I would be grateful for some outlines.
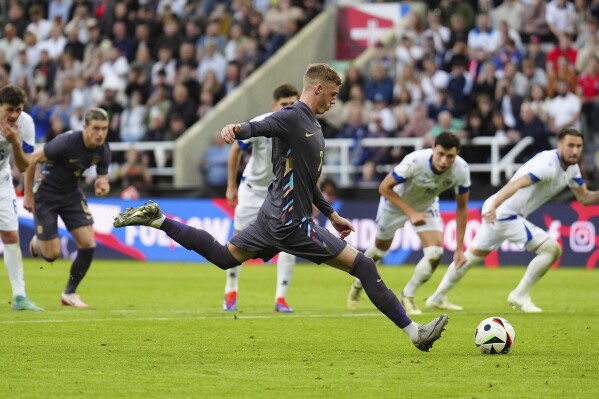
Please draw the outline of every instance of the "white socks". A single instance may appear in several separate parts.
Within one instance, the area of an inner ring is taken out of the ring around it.
[[[295,256],[284,252],[280,252],[278,257],[277,268],[277,281],[275,299],[282,297],[286,297],[289,287],[291,281],[293,276],[293,271],[296,261]]]
[[[415,323],[416,322],[411,322],[409,325],[403,328],[402,329],[410,339],[412,342],[416,342],[418,339],[418,330],[419,324]]]
[[[241,269],[242,265],[240,265],[227,270],[226,271],[226,278],[225,293],[227,293],[233,291],[238,291],[238,284],[239,276]]]
[[[160,218],[155,220],[150,223],[150,227],[152,227],[158,229],[160,228],[166,218],[163,214]]]
[[[514,290],[514,294],[518,296],[523,296],[528,295],[531,288],[549,269],[552,265],[561,255],[562,251],[560,245],[555,241],[551,239],[548,239],[536,250],[537,256],[532,259],[527,268],[525,273],[516,289]]]
[[[14,297],[21,296],[26,296],[22,256],[19,244],[4,244],[4,263],[7,270]]]
[[[402,295],[408,297],[414,297],[416,290],[423,284],[428,281],[441,260],[443,253],[442,247],[438,246],[430,246],[423,249],[423,256],[416,266],[413,275],[402,291]]]
[[[468,261],[458,270],[456,270],[454,262],[451,263],[448,269],[438,287],[436,291],[432,296],[445,296],[461,279],[466,273],[471,266],[475,266],[479,264],[484,258],[484,257],[474,255],[468,250],[464,253]]]

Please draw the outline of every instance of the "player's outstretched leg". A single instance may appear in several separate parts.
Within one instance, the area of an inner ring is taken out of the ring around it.
[[[427,325],[420,325],[412,321],[397,297],[385,284],[378,272],[374,261],[363,254],[358,252],[350,270],[350,274],[360,279],[366,293],[373,304],[394,323],[406,333],[415,346],[420,350],[429,352],[432,347],[434,342],[439,339],[448,321],[447,315],[440,316]]]
[[[275,312],[284,313],[291,313],[294,311],[287,302],[286,298],[290,283],[293,277],[293,272],[296,260],[295,256],[282,252],[278,255],[277,268],[277,283],[275,297]]]
[[[226,277],[225,294],[223,302],[223,311],[237,311],[237,299],[238,285],[239,275],[241,271],[241,266],[236,266],[226,271]]]
[[[142,206],[134,208],[129,208],[124,212],[120,213],[115,219],[113,223],[114,227],[135,226],[140,225],[153,227],[162,230],[171,238],[185,248],[193,251],[199,254],[218,267],[224,270],[230,269],[241,264],[231,253],[226,245],[222,245],[210,234],[204,230],[198,229],[165,217],[159,207],[155,202],[150,201]]]

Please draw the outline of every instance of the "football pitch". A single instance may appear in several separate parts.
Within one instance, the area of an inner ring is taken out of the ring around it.
[[[95,261],[78,293],[93,307],[82,311],[59,306],[59,299],[68,275],[69,262],[60,260],[51,265],[37,260],[26,260],[27,292],[46,312],[13,312],[10,308],[10,288],[4,271],[0,279],[0,292],[4,301],[0,308],[0,398],[416,398],[599,398],[599,272],[564,268],[551,270],[532,291],[534,302],[546,311],[541,314],[523,314],[508,307],[506,297],[524,272],[524,267],[473,268],[450,295],[451,300],[466,307],[464,312],[450,312],[449,328],[430,353],[419,352],[406,337],[365,298],[359,311],[346,311],[345,302],[352,277],[327,266],[297,265],[287,301],[297,312],[284,315],[273,312],[276,267],[248,266],[240,274],[239,311],[227,314],[221,310],[225,273],[213,266],[169,263],[144,263],[121,261]],[[473,343],[474,329],[483,318],[497,315],[508,319],[516,329],[516,342],[508,355],[481,355]],[[398,293],[412,274],[413,266],[381,267],[381,274],[391,288]],[[442,268],[420,289],[417,304],[424,308],[424,298],[433,291],[446,269]],[[441,312],[423,309],[426,313],[413,319],[426,323]]]

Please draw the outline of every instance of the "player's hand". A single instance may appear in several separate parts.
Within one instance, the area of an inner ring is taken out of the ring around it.
[[[467,262],[467,258],[462,250],[457,250],[454,252],[454,256],[453,258],[455,269],[458,270],[463,267],[466,262]]]
[[[236,139],[236,135],[240,130],[242,125],[238,124],[229,124],[224,127],[221,131],[221,136],[224,141],[228,144],[232,144],[235,140]]]
[[[105,179],[96,179],[94,186],[95,186],[95,195],[98,196],[104,196],[108,194],[110,190],[110,186],[107,180]]]
[[[340,233],[340,238],[344,239],[355,230],[352,224],[349,220],[345,219],[335,212],[329,218],[334,228]]]
[[[493,208],[492,208],[482,215],[484,220],[488,223],[491,224],[493,224],[496,220],[496,210]]]
[[[416,212],[410,216],[410,221],[413,226],[421,226],[425,224],[426,224],[426,218],[430,217],[432,216],[428,213],[424,212]]]
[[[237,187],[233,186],[227,186],[226,193],[226,198],[229,205],[235,208],[238,202],[238,191]]]
[[[28,211],[33,214],[35,214],[35,203],[33,195],[24,194],[23,205],[23,207]]]
[[[0,114],[0,134],[9,142],[14,145],[15,144],[20,145],[20,143],[17,124],[16,126],[10,123],[4,118],[2,114]]]

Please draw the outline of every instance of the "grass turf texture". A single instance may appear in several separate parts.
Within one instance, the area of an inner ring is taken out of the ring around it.
[[[61,307],[58,300],[67,278],[69,265],[65,260],[51,265],[28,259],[26,269],[28,294],[47,311],[38,313],[14,312],[9,308],[10,297],[7,276],[0,277],[0,291],[5,301],[0,308],[0,398],[359,398],[451,397],[462,398],[582,398],[599,397],[598,372],[599,274],[594,271],[566,269],[551,270],[533,291],[534,302],[546,311],[542,314],[524,314],[510,309],[505,299],[525,270],[519,266],[493,269],[473,268],[451,295],[451,300],[466,307],[464,312],[451,312],[448,329],[430,353],[419,352],[398,329],[365,299],[359,312],[351,312],[345,309],[345,299],[352,278],[327,266],[298,265],[288,298],[296,313],[287,316],[273,313],[276,267],[245,266],[240,277],[239,311],[234,314],[221,312],[225,273],[214,267],[180,264],[95,261],[79,292],[93,308],[85,311]],[[506,317],[516,329],[516,344],[509,355],[486,356],[479,353],[473,342],[474,329],[483,318],[496,315]],[[380,271],[389,286],[399,292],[412,273],[413,267],[385,268]],[[419,292],[416,303],[424,308],[424,298],[433,291],[446,269],[441,268]],[[440,312],[427,311],[414,320],[426,323]]]

